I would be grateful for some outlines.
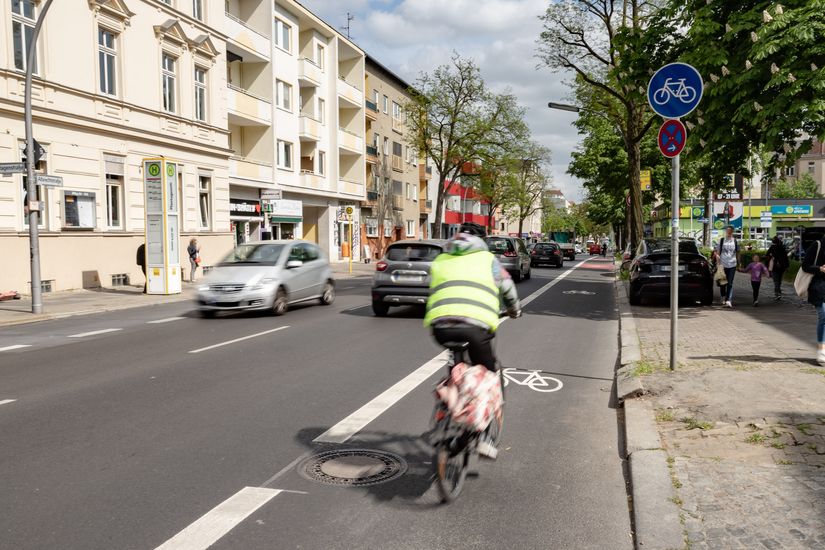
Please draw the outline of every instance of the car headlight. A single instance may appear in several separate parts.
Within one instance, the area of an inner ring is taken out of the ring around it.
[[[253,291],[262,290],[276,283],[276,280],[272,278],[265,278],[253,285],[249,285],[247,288]]]

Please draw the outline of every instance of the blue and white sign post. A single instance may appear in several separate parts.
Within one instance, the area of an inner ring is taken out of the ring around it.
[[[675,370],[677,363],[678,309],[679,254],[680,170],[680,154],[686,140],[686,131],[678,119],[692,112],[699,105],[703,92],[703,81],[700,74],[693,66],[683,63],[672,63],[659,68],[649,82],[647,91],[648,101],[652,109],[666,120],[659,132],[659,145],[663,155],[672,159],[671,280],[671,320],[670,369]]]

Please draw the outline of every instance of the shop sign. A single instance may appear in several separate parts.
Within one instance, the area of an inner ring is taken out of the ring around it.
[[[272,212],[273,216],[286,217],[296,217],[301,218],[303,214],[303,209],[302,202],[297,200],[277,200],[272,202],[273,207]]]
[[[771,214],[778,217],[787,216],[813,216],[813,210],[812,205],[771,205]]]
[[[260,201],[256,200],[230,198],[230,215],[253,217],[261,216],[261,208]]]

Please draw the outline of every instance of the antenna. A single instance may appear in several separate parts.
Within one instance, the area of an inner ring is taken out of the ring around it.
[[[346,26],[340,27],[340,30],[346,31],[346,35],[348,39],[352,40],[351,33],[351,23],[355,18],[355,16],[349,12],[347,12],[347,22]]]

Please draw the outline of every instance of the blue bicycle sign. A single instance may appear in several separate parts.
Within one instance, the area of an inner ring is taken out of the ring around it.
[[[698,105],[701,99],[703,90],[703,81],[697,70],[690,65],[683,63],[673,63],[661,67],[650,80],[648,87],[648,100],[652,109],[658,114],[665,118],[671,119],[683,117],[693,111]]]

